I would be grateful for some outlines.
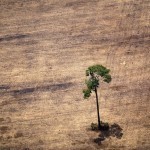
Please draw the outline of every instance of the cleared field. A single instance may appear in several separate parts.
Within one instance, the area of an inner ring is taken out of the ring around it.
[[[0,0],[0,150],[94,150],[98,149],[121,150],[146,150],[150,149],[150,73],[150,10],[150,0],[47,0]],[[100,112],[103,121],[107,121],[111,124],[118,123],[123,130],[123,135],[120,140],[114,137],[108,138],[99,145],[93,142],[93,139],[97,138],[99,134],[88,130],[92,122],[97,122],[95,98],[94,93],[88,101],[83,99],[82,89],[84,88],[85,72],[87,67],[96,64],[101,64],[111,69],[112,80],[111,84],[101,83],[101,89],[99,89],[100,101]]]

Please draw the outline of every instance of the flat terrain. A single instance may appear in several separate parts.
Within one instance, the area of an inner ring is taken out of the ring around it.
[[[150,73],[150,8],[150,0],[0,0],[0,150],[94,150],[98,149],[119,150],[146,150],[150,149]],[[97,122],[95,94],[88,100],[83,99],[82,89],[84,88],[85,75],[85,71],[87,67],[95,64],[101,64],[111,69],[112,80],[111,84],[101,83],[101,88],[98,90],[100,98],[100,112],[103,121],[108,121],[110,124],[117,123],[122,129],[123,136],[120,140],[115,137],[110,137],[105,140],[99,145],[92,140],[99,136],[99,132],[93,132],[88,129],[92,122]]]

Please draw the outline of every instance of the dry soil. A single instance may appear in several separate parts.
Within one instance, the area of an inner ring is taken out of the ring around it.
[[[150,94],[150,25],[150,0],[0,0],[0,150],[94,150],[98,149],[119,150],[146,150],[150,149]],[[93,140],[99,136],[99,132],[93,132],[89,130],[90,124],[97,121],[95,98],[94,93],[88,101],[83,99],[82,89],[84,88],[85,75],[85,71],[87,67],[95,64],[101,64],[107,67],[111,70],[112,80],[111,84],[100,83],[99,93],[100,99],[100,107],[101,119],[111,124],[116,123],[122,128],[123,135],[121,139],[114,137],[107,138],[100,144],[95,143]]]

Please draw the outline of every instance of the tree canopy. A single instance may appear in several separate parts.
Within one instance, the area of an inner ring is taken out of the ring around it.
[[[110,73],[109,75],[110,70],[105,67],[101,65],[95,65],[88,67],[88,69],[86,71],[86,75],[88,78],[85,82],[87,86],[87,88],[83,90],[84,96],[85,99],[89,98],[91,95],[92,91],[93,91],[97,90],[95,89],[99,87],[99,80],[100,78],[98,77],[101,77],[103,81],[108,83],[111,82],[111,78],[112,80]]]

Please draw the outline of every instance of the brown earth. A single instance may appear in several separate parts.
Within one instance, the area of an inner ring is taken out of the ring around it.
[[[93,150],[98,149],[121,150],[146,150],[150,149],[150,94],[150,48],[150,32],[149,28],[150,14],[150,0],[0,0],[0,101],[0,150]],[[93,139],[98,138],[99,133],[88,130],[92,122],[97,122],[95,99],[94,93],[88,101],[83,99],[82,89],[84,88],[85,72],[86,68],[94,64],[101,64],[111,69],[112,81],[110,84],[101,83],[101,89],[99,89],[101,119],[111,124],[116,123],[122,128],[123,137],[119,139],[115,137],[106,138],[99,146]]]

